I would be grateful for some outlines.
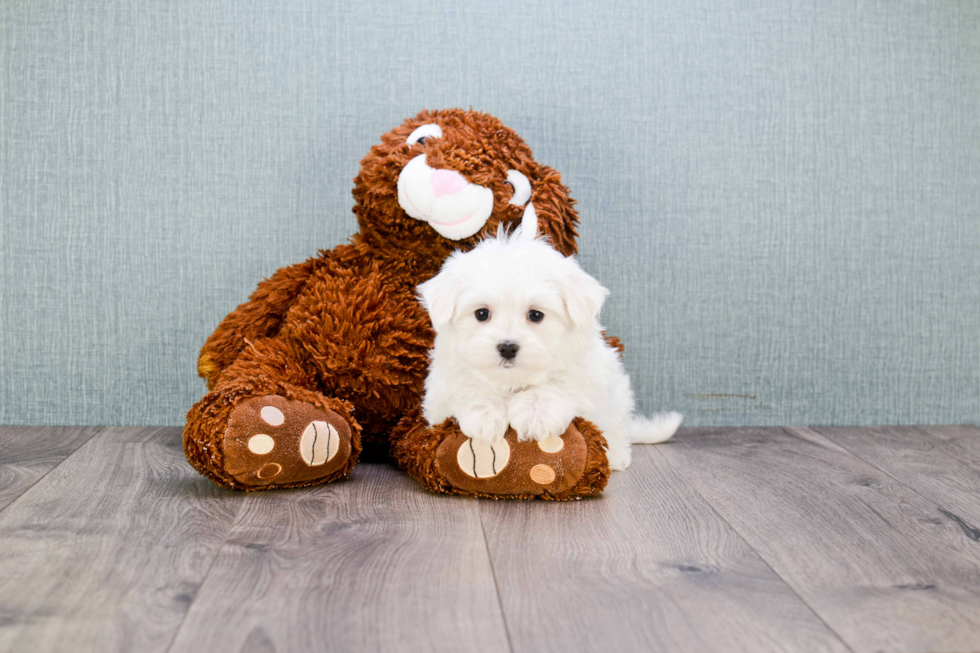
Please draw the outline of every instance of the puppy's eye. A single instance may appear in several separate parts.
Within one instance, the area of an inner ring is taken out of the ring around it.
[[[488,309],[484,308],[480,308],[475,311],[475,316],[478,321],[483,322],[487,321],[490,317],[490,313]]]
[[[534,323],[538,323],[542,321],[544,317],[544,313],[537,310],[530,310],[528,314],[528,319]]]
[[[521,206],[525,205],[530,200],[531,194],[531,188],[530,183],[526,176],[516,170],[512,169],[507,172],[507,183],[514,191],[509,203],[514,205]]]
[[[424,143],[429,138],[438,138],[442,136],[442,131],[439,125],[435,124],[425,124],[415,129],[410,135],[406,141],[407,144],[412,145],[418,143]]]

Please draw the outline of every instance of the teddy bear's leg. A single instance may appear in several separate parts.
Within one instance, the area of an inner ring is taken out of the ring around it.
[[[568,500],[596,494],[606,486],[610,472],[605,452],[607,443],[600,432],[592,423],[577,417],[562,436],[538,442],[533,441],[519,442],[511,428],[503,440],[493,446],[466,438],[452,418],[434,427],[429,426],[417,408],[402,419],[392,434],[392,450],[399,465],[424,486],[432,491],[492,498],[500,498]]]
[[[351,405],[339,399],[326,397],[315,390],[315,382],[288,345],[275,339],[262,339],[247,348],[237,360],[223,372],[215,387],[189,411],[183,439],[186,458],[197,470],[220,485],[232,489],[254,490],[315,485],[346,477],[354,465],[361,450],[360,427],[353,417]]]

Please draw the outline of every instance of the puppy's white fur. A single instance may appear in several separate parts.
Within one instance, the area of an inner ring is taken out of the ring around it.
[[[418,288],[422,303],[429,312],[436,334],[423,401],[424,418],[434,425],[454,416],[466,437],[493,443],[504,436],[510,424],[522,440],[539,440],[562,434],[576,415],[591,421],[604,433],[611,469],[625,470],[631,462],[631,443],[657,443],[671,438],[683,417],[674,411],[648,419],[635,414],[633,393],[619,354],[605,343],[597,317],[608,291],[585,272],[571,256],[567,258],[540,239],[533,239],[533,225],[524,225],[512,235],[501,233],[465,253],[457,252],[446,261],[439,274]],[[503,343],[517,344],[517,355],[510,361],[497,348]],[[489,319],[478,321],[476,314],[479,309],[489,310]],[[528,318],[531,310],[545,315],[538,323]],[[530,226],[530,236],[522,232]]]

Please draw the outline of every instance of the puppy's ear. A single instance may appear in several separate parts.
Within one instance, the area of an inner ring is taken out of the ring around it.
[[[568,257],[562,267],[562,274],[558,275],[556,282],[570,320],[575,326],[580,327],[586,326],[598,317],[600,310],[609,291],[596,280],[584,271],[573,257]]]
[[[433,278],[417,286],[417,293],[421,303],[428,312],[434,328],[438,331],[440,327],[451,321],[456,309],[456,305],[463,290],[463,286],[445,265],[443,270]]]

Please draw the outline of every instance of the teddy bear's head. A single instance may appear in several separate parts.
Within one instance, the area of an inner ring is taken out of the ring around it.
[[[469,249],[485,236],[495,234],[500,224],[512,229],[523,221],[536,221],[538,233],[547,237],[553,246],[566,255],[575,254],[578,216],[557,171],[536,162],[524,141],[495,117],[472,110],[423,111],[384,135],[363,159],[353,192],[356,202],[354,210],[360,226],[359,240],[391,256],[428,259],[437,265],[455,249]]]

